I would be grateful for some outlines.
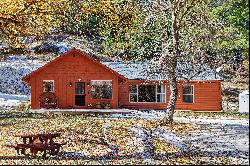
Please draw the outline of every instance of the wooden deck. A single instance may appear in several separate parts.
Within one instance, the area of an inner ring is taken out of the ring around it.
[[[125,114],[130,113],[135,110],[127,109],[31,109],[30,111],[34,113],[48,113],[63,114],[61,113],[66,114]]]

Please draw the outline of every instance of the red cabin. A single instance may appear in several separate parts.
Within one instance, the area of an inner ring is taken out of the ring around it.
[[[31,109],[40,109],[39,96],[44,92],[53,92],[57,98],[58,104],[58,108],[96,108],[97,105],[101,103],[109,103],[110,108],[154,109],[166,109],[170,94],[169,85],[167,80],[157,79],[146,80],[140,70],[143,66],[143,63],[135,63],[127,64],[119,62],[104,62],[102,63],[94,59],[77,49],[72,49],[48,63],[22,78],[23,81],[31,86]],[[221,94],[221,79],[214,73],[210,73],[208,78],[206,76],[202,79],[198,79],[186,81],[180,79],[178,82],[178,89],[179,93],[175,109],[209,111],[220,111],[222,107],[221,103],[222,99]]]

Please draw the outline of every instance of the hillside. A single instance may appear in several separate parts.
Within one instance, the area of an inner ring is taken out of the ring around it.
[[[11,55],[5,60],[7,61],[0,62],[0,92],[8,94],[23,94],[28,95],[30,92],[30,88],[26,85],[22,83],[21,78],[44,64],[45,62],[36,58],[32,57],[28,57],[23,55]]]
[[[51,35],[45,40],[38,41],[31,43],[25,48],[4,50],[5,49],[1,49],[1,44],[0,47],[0,92],[10,94],[29,94],[29,88],[21,82],[20,78],[24,76],[34,70],[56,57],[61,55],[74,47],[83,51],[93,58],[100,61],[109,61],[111,60],[98,52],[101,49],[98,49],[100,46],[96,40],[91,41],[91,38],[84,36],[80,37],[76,36],[58,35]]]

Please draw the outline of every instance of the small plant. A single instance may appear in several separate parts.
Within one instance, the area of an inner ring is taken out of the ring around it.
[[[28,112],[30,108],[30,102],[21,102],[17,107],[17,111],[24,112]]]
[[[106,109],[110,109],[110,103],[108,102],[102,102],[102,104],[101,102],[102,108]]]
[[[94,107],[93,104],[88,104],[87,107],[89,108],[93,108]]]
[[[95,105],[97,109],[100,109],[101,107],[101,103],[100,102],[96,102],[96,105]]]

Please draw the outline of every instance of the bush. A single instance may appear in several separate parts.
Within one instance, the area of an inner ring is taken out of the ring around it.
[[[18,105],[17,110],[18,111],[23,112],[27,112],[30,108],[30,102],[22,102]]]

